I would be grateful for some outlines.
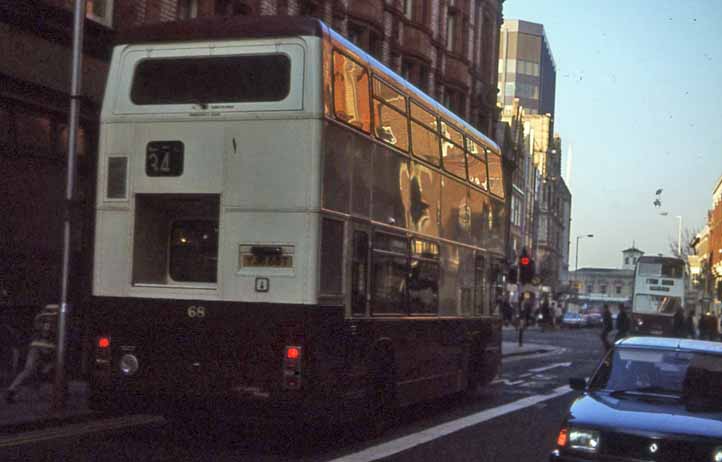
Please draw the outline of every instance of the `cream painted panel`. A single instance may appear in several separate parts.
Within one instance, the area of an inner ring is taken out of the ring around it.
[[[132,166],[128,169],[132,172],[133,182],[132,192],[136,194],[147,193],[220,194],[222,190],[223,166],[223,128],[225,124],[214,121],[199,121],[195,123],[185,122],[151,123],[135,124],[136,128],[132,136],[133,142],[133,155]],[[145,170],[147,144],[152,141],[176,141],[184,142],[184,163],[182,175],[175,177],[148,177]]]
[[[223,235],[221,239],[219,253],[221,269],[220,276],[223,289],[222,299],[249,302],[288,303],[299,303],[312,304],[316,303],[318,265],[317,264],[318,214],[310,213],[247,212],[226,209],[223,218]],[[239,248],[241,244],[262,245],[295,245],[293,270],[268,268],[240,268],[239,259]],[[269,292],[257,292],[255,284],[258,277],[269,278]]]
[[[273,120],[244,121],[226,125],[225,134],[225,157],[223,205],[253,210],[266,210],[270,209],[285,210],[319,210],[318,188],[320,175],[318,165],[319,149],[322,125],[320,119],[298,119],[296,120]]]
[[[131,253],[130,236],[130,214],[128,210],[116,209],[118,210],[98,210],[96,215],[97,219],[96,226],[96,243],[94,257],[94,270],[93,295],[100,296],[126,296],[130,280],[130,257]]]

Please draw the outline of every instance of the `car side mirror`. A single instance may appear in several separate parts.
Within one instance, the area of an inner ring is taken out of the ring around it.
[[[583,378],[570,378],[569,380],[569,384],[572,389],[578,391],[583,391],[587,388],[587,383],[585,379]]]

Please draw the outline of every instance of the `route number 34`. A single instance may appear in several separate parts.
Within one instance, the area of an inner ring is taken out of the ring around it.
[[[201,318],[206,316],[206,308],[203,306],[191,305],[191,306],[187,308],[187,313],[188,317],[193,318]]]

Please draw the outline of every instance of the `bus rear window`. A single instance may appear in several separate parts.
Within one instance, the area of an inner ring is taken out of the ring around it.
[[[136,68],[131,90],[131,100],[138,105],[193,104],[281,101],[288,96],[290,89],[290,60],[287,55],[273,54],[271,55],[247,55],[216,57],[190,57],[167,59],[151,59],[140,62]]]
[[[174,222],[171,233],[171,241],[169,271],[171,278],[176,281],[187,282],[203,282],[216,283],[218,244],[218,223],[213,220],[182,220]]]

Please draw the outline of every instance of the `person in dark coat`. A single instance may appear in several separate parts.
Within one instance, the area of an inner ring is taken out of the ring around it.
[[[673,319],[673,336],[677,338],[686,338],[685,320],[684,311],[682,307],[678,306],[675,312]]]
[[[629,316],[626,311],[626,307],[623,304],[619,306],[619,311],[616,322],[616,327],[617,331],[615,337],[615,341],[627,337],[629,333],[631,326],[631,321]]]
[[[524,331],[529,324],[531,320],[534,302],[530,296],[526,294],[524,299],[521,303],[520,307],[520,311],[518,331],[518,346],[521,347],[523,346],[523,335]]]
[[[696,331],[694,319],[695,311],[693,308],[688,310],[685,319],[685,327],[684,325],[685,333],[687,338],[696,339]]]
[[[550,318],[550,311],[549,300],[545,297],[542,303],[541,310],[540,308],[541,316],[541,329],[543,333],[549,324]]]
[[[610,349],[612,345],[608,338],[609,333],[613,330],[613,321],[612,317],[611,312],[608,305],[604,303],[603,307],[602,318],[602,323],[601,339],[606,352]]]

